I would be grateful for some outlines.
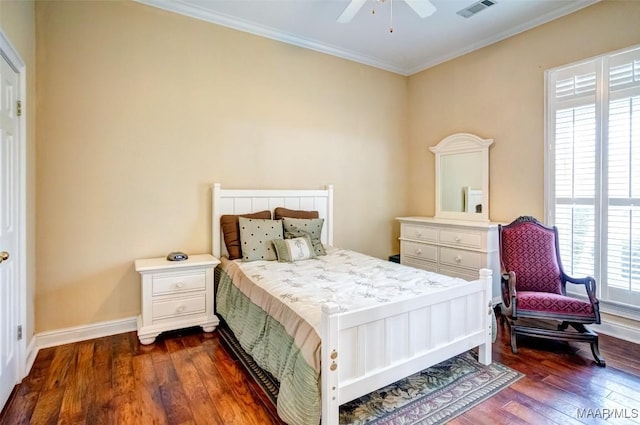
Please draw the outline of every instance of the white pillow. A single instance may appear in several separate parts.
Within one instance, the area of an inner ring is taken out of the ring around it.
[[[275,248],[279,262],[292,262],[314,258],[316,257],[313,246],[309,237],[307,236],[300,237],[287,239],[277,239],[272,241]]]

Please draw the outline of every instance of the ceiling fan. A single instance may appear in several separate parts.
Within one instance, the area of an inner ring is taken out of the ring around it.
[[[415,12],[419,17],[424,18],[430,16],[436,11],[435,6],[428,0],[404,0]],[[342,23],[348,23],[353,19],[359,10],[363,7],[367,0],[351,0],[340,16],[338,17],[337,22]],[[376,0],[382,2],[385,0]]]

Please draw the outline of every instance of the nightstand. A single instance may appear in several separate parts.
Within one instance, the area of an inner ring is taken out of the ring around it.
[[[218,259],[208,254],[190,256],[186,261],[169,261],[164,258],[139,259],[135,261],[135,270],[141,274],[142,298],[141,313],[138,317],[137,324],[139,341],[143,344],[152,344],[160,332],[194,326],[201,326],[205,332],[212,332],[220,322],[214,312],[214,268],[220,263]]]

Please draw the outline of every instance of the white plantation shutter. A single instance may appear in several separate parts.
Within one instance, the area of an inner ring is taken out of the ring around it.
[[[640,307],[640,48],[635,48],[548,71],[547,76],[547,135],[549,149],[547,153],[547,220],[559,228],[562,262],[566,272],[577,277],[588,275],[594,276],[598,283],[600,300]]]
[[[607,279],[606,298],[616,301],[628,302],[632,300],[640,306],[640,54],[637,50],[608,57],[608,87],[607,180],[606,194],[607,198]]]
[[[548,96],[554,106],[552,123],[554,127],[554,163],[555,175],[554,196],[555,211],[554,222],[559,229],[561,258],[565,271],[574,276],[595,275],[594,250],[596,242],[595,222],[596,196],[596,153],[598,144],[596,130],[596,85],[597,65],[594,61],[566,68],[550,75],[549,88],[550,92]]]

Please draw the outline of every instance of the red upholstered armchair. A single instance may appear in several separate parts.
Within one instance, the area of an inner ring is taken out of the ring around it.
[[[605,361],[598,350],[598,335],[584,324],[600,324],[599,305],[595,295],[596,283],[592,277],[574,278],[567,275],[563,270],[560,257],[557,228],[545,226],[532,217],[523,216],[508,225],[499,226],[500,257],[502,270],[502,317],[507,319],[511,330],[511,345],[513,353],[517,353],[516,334],[570,341],[589,342],[594,357],[599,366],[605,366]],[[566,296],[566,283],[585,286],[588,301]],[[540,319],[560,322],[556,329],[536,325],[536,320],[527,319]]]

